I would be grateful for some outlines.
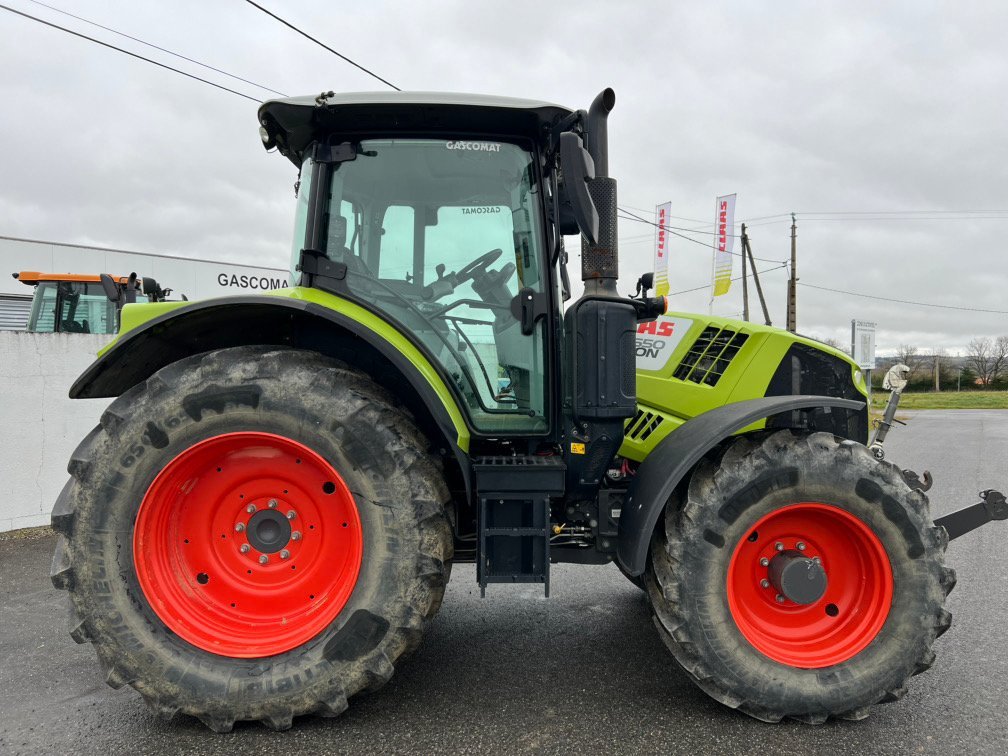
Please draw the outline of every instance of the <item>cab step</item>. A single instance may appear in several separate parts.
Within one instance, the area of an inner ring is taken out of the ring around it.
[[[489,583],[543,583],[547,598],[549,594],[550,497],[563,496],[566,467],[561,458],[545,456],[489,456],[475,458],[473,462],[478,500],[478,530],[477,575],[482,597]]]

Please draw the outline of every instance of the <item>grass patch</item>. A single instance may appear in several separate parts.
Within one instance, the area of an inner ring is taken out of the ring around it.
[[[943,392],[903,393],[898,410],[929,409],[1008,409],[1008,391],[945,391]],[[872,396],[873,409],[883,410],[889,398],[889,392],[875,391]]]

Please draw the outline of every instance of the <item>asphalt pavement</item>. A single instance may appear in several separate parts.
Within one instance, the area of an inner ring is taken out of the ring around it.
[[[832,722],[816,727],[792,723],[768,726],[716,704],[692,685],[657,638],[643,596],[613,567],[553,566],[551,599],[532,587],[491,586],[481,601],[472,565],[456,566],[443,607],[418,650],[381,691],[351,700],[350,710],[338,719],[300,718],[289,732],[276,733],[254,723],[240,723],[230,735],[215,735],[197,721],[180,716],[168,724],[157,719],[130,688],[114,691],[105,685],[90,646],[76,646],[66,633],[66,595],[52,589],[48,576],[53,536],[0,538],[0,753],[258,754],[391,753],[682,753],[687,754],[1008,753],[1008,523],[993,523],[952,543],[947,557],[960,579],[947,604],[954,616],[952,629],[936,642],[937,661],[930,671],[911,680],[908,694],[899,702],[876,707],[863,722]],[[906,414],[910,423],[891,432],[887,457],[902,466],[933,472],[932,505],[935,517],[974,502],[980,488],[1008,488],[1008,411],[927,411]]]

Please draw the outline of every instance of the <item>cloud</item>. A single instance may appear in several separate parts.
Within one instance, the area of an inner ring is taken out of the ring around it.
[[[546,99],[584,108],[603,86],[614,86],[618,100],[610,125],[612,173],[620,179],[620,204],[644,209],[671,199],[674,215],[712,220],[715,195],[737,191],[739,220],[796,211],[801,282],[880,296],[871,300],[799,287],[799,330],[846,341],[851,317],[878,321],[880,350],[905,342],[957,351],[974,336],[1008,333],[1005,315],[938,309],[888,302],[882,297],[1005,311],[1001,241],[1008,233],[1008,220],[816,220],[815,211],[1008,210],[1002,93],[1008,90],[1008,65],[1001,36],[1008,14],[1003,5],[906,3],[696,4],[582,2],[578,4],[371,3],[340,7],[314,0],[301,0],[281,10],[288,18],[403,88],[468,91]],[[263,153],[256,131],[255,104],[6,13],[1,15],[0,133],[5,150],[0,182],[0,234],[284,266],[289,249],[295,170],[285,159]],[[59,0],[65,9],[291,94],[382,88],[380,84],[247,5],[141,1],[114,7]],[[21,0],[18,8],[160,59],[257,97],[268,93],[138,46]],[[673,290],[708,284],[711,255],[702,246],[672,238]],[[623,290],[650,266],[649,226],[621,220]],[[752,225],[753,253],[776,261],[789,257],[789,219]],[[764,284],[776,324],[783,321],[786,274],[767,272]],[[738,283],[713,311],[734,316],[742,310]],[[677,308],[707,311],[708,297],[704,292],[677,297]]]

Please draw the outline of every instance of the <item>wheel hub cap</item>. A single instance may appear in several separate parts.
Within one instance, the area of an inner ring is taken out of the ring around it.
[[[290,523],[284,515],[275,510],[268,509],[254,513],[246,527],[247,537],[251,547],[262,553],[268,554],[277,553],[289,545],[292,529]]]
[[[793,550],[780,553],[771,559],[768,569],[770,582],[777,592],[792,602],[805,605],[814,603],[823,597],[827,588],[827,575],[820,562],[804,556],[798,551]]]

